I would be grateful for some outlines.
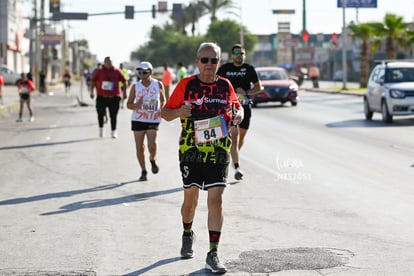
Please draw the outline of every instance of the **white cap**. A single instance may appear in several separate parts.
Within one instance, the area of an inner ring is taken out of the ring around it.
[[[152,64],[150,62],[144,61],[140,63],[136,69],[137,70],[141,69],[146,70],[150,69],[151,70],[153,69]]]

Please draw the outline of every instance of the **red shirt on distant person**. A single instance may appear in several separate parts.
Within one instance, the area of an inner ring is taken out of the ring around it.
[[[92,81],[96,83],[97,93],[98,96],[109,97],[121,96],[122,89],[119,85],[119,82],[123,82],[125,84],[127,81],[121,70],[113,67],[108,69],[104,67],[103,68],[97,69],[92,76]]]
[[[23,79],[18,82],[18,89],[19,93],[30,93],[35,90],[35,86],[31,80],[27,79]]]

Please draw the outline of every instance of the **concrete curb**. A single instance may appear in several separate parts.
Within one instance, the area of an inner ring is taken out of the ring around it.
[[[19,110],[20,103],[19,101],[19,97],[16,91],[16,87],[14,86],[5,86],[3,90],[3,99],[6,103],[4,105],[0,105],[0,115],[3,116],[17,110]],[[49,84],[49,90],[58,89],[63,89],[63,85],[58,83],[54,84],[53,82],[53,84]],[[37,90],[35,90],[32,95],[32,96],[38,98],[36,97],[42,96],[40,95],[44,93],[41,93]]]
[[[11,112],[19,109],[19,103],[10,103],[12,104],[0,105],[0,114],[11,113]]]
[[[305,88],[304,90],[308,92],[316,92],[323,93],[336,94],[340,94],[356,96],[362,96],[366,93],[364,92],[358,92],[347,90],[334,90],[315,88]]]

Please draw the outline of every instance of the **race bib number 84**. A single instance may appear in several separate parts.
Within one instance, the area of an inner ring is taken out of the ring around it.
[[[202,120],[198,120],[194,122],[195,138],[197,144],[209,142],[226,137],[228,133],[227,125],[223,115],[218,116]]]

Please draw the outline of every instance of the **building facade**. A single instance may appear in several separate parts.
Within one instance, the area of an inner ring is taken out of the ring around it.
[[[23,16],[23,0],[0,0],[0,62],[16,72],[21,72],[28,71],[29,69],[27,54],[28,50],[28,40],[25,36],[26,30],[25,24],[27,20]]]

